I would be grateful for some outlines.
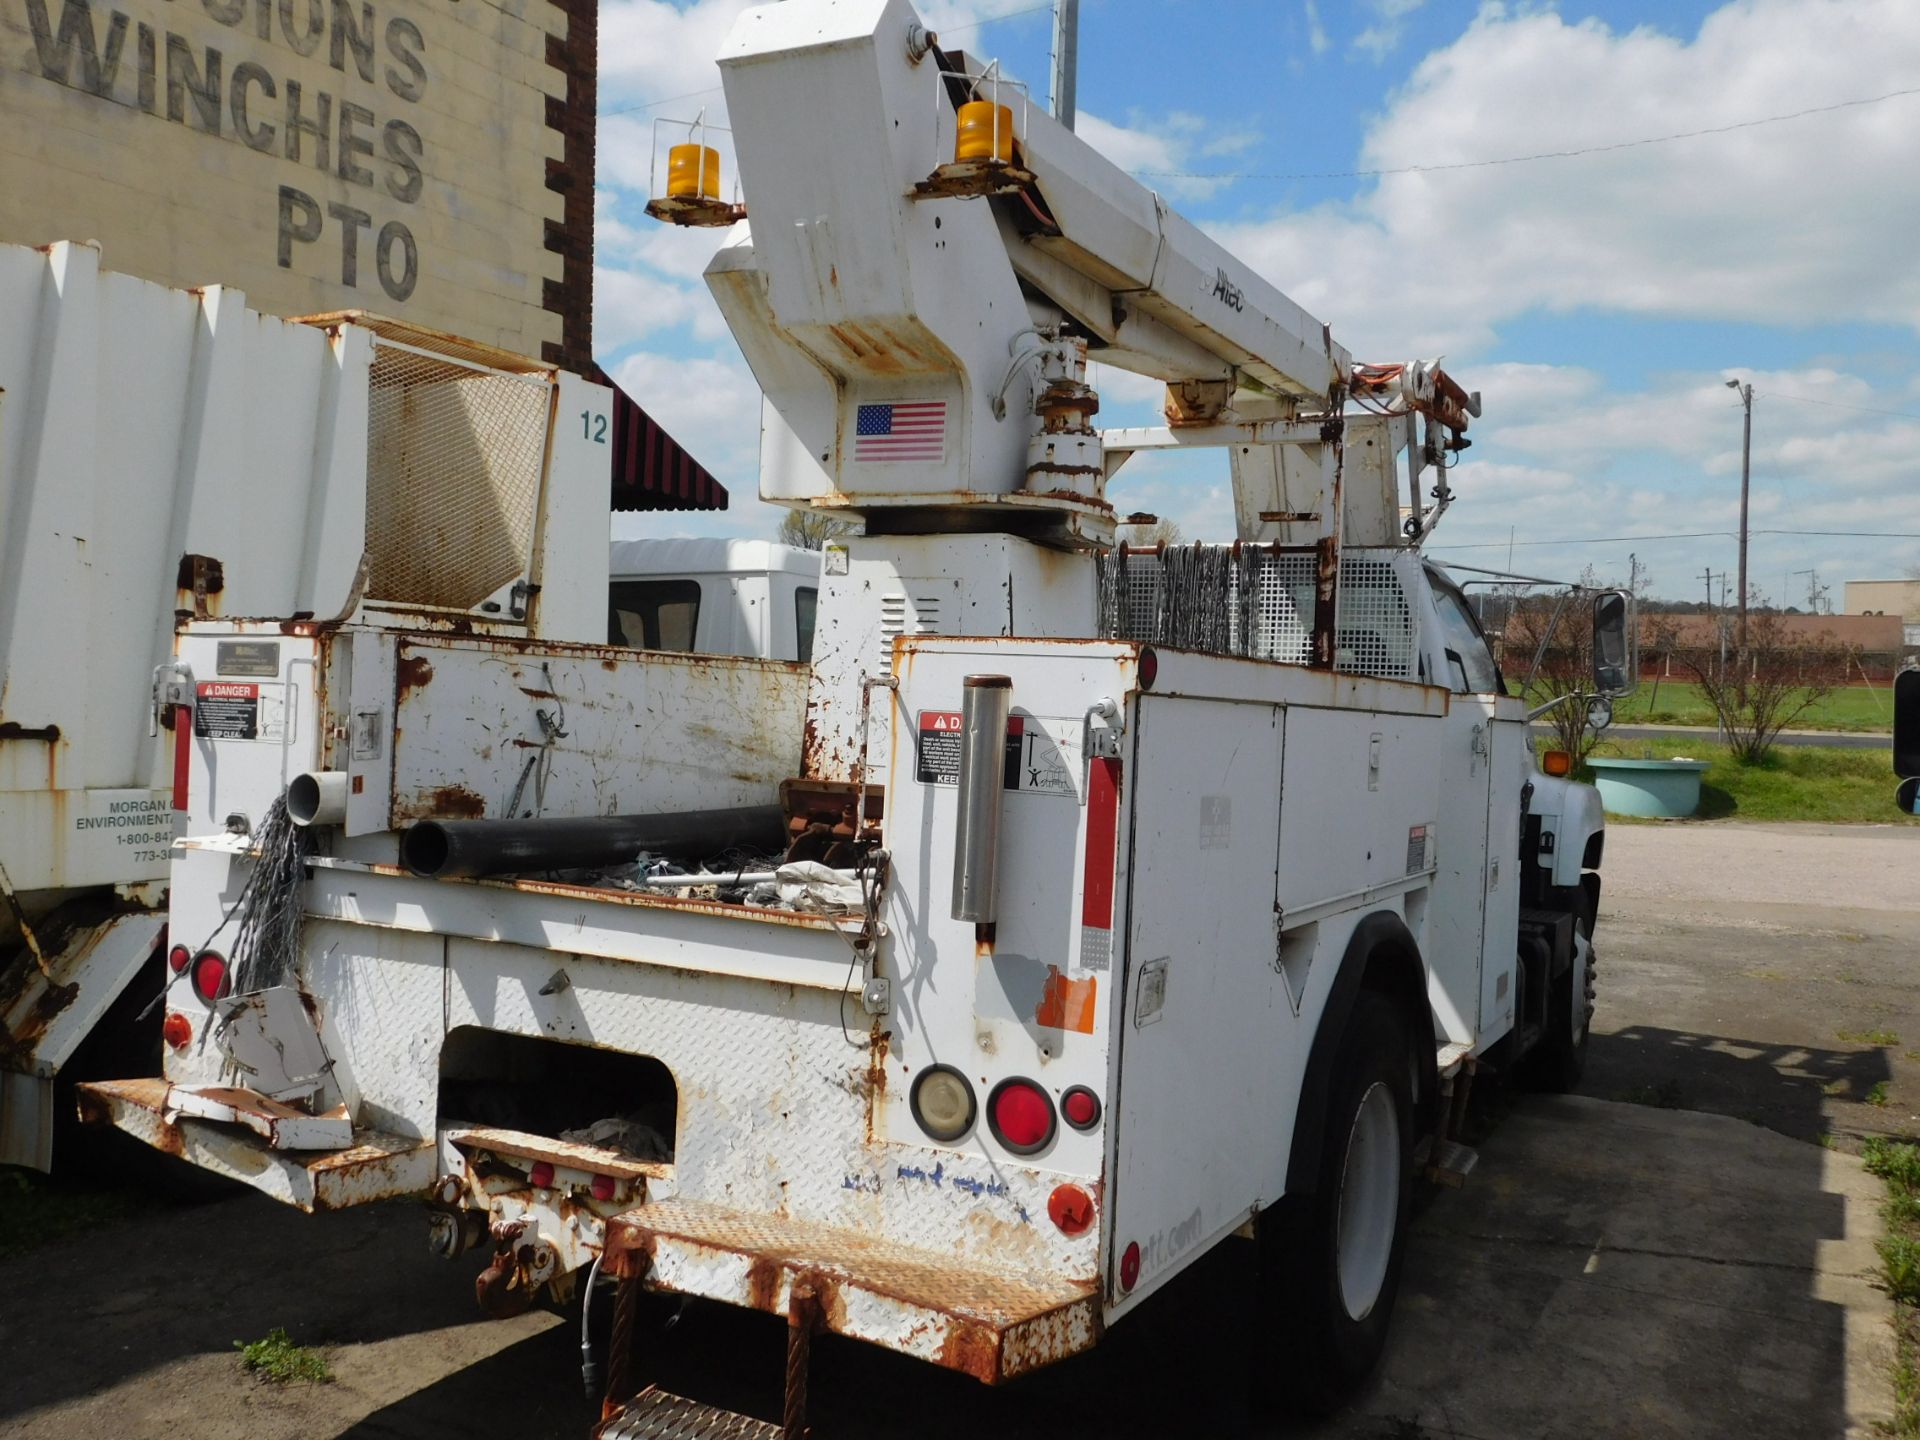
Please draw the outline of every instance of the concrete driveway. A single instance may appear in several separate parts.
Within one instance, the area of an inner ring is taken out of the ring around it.
[[[1913,1131],[1920,1021],[1911,957],[1920,934],[1920,833],[1689,825],[1617,828],[1608,838],[1600,1005],[1585,1097],[1496,1096],[1468,1187],[1435,1196],[1418,1220],[1387,1365],[1352,1410],[1328,1425],[1282,1433],[1374,1439],[1534,1440],[1547,1436],[1808,1437],[1864,1434],[1891,1410],[1887,1303],[1871,1283],[1879,1188],[1844,1151],[1869,1131]],[[578,1314],[477,1320],[468,1265],[430,1260],[418,1212],[397,1206],[307,1218],[249,1193],[208,1205],[162,1208],[0,1264],[0,1432],[43,1440],[90,1437],[584,1436],[590,1412],[578,1384]],[[1255,1435],[1234,1374],[1267,1361],[1266,1300],[1253,1290],[1244,1248],[1231,1241],[1088,1356],[999,1391],[829,1336],[816,1350],[816,1434],[833,1437]],[[768,1317],[696,1306],[670,1331],[652,1331],[658,1378],[671,1387],[760,1415],[778,1414],[782,1326]],[[241,1376],[231,1346],[277,1326],[329,1353],[336,1382],[281,1390]],[[1690,1108],[1618,1103],[1615,1094]]]

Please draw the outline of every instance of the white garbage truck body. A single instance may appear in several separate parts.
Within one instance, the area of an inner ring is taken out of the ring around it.
[[[1273,1278],[1305,1392],[1335,1395],[1367,1372],[1385,1339],[1415,1175],[1464,1171],[1447,1103],[1476,1064],[1534,1055],[1561,1084],[1576,1076],[1588,1019],[1600,818],[1590,790],[1535,771],[1526,726],[1459,591],[1418,549],[1451,498],[1446,472],[1478,401],[1430,366],[1354,366],[1323,326],[1047,116],[1014,108],[1009,154],[954,158],[960,108],[993,91],[994,72],[937,46],[905,0],[795,0],[746,12],[721,55],[746,210],[708,277],[765,395],[762,494],[853,522],[825,551],[811,664],[679,655],[425,628],[399,610],[305,627],[281,656],[312,675],[289,768],[259,735],[229,734],[195,750],[172,882],[181,976],[168,993],[165,1073],[87,1089],[88,1110],[180,1155],[316,1211],[404,1193],[425,1196],[441,1253],[490,1252],[477,1292],[498,1313],[568,1290],[582,1271],[789,1316],[789,1435],[808,1334],[828,1328],[999,1383],[1083,1350],[1216,1243],[1248,1233]],[[1231,457],[1239,539],[1132,553],[1116,545],[1106,478],[1134,452],[1216,446]],[[1169,382],[1167,428],[1097,432],[1088,353]],[[682,1403],[632,1383],[620,1303],[604,1434],[663,1434]],[[197,667],[258,627],[209,619],[186,627],[180,654]],[[738,218],[734,201],[673,194],[657,208],[670,219]]]
[[[0,246],[0,867],[0,1161],[48,1167],[55,1075],[160,943],[179,766],[193,737],[169,728],[175,711],[152,700],[157,668],[172,661],[178,620],[226,615],[335,618],[405,582],[399,575],[360,576],[369,524],[402,536],[407,518],[368,512],[369,368],[378,334],[346,317],[295,323],[252,312],[236,289],[179,290],[103,270],[95,247],[65,242],[46,247]],[[551,578],[541,574],[536,532],[543,518],[528,511],[519,534],[494,533],[488,553],[446,552],[506,603],[516,584],[542,587],[535,607],[563,633],[604,628],[606,543]],[[244,690],[266,681],[265,708],[280,704],[258,656],[200,678]],[[553,372],[512,357],[513,384],[546,405]],[[394,346],[421,338],[403,326],[386,327]],[[605,466],[574,473],[604,490]]]

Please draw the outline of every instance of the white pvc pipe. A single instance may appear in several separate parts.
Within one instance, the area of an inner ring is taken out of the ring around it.
[[[288,787],[286,794],[288,814],[295,824],[302,826],[342,824],[345,820],[350,777],[344,772],[308,772],[295,777]]]

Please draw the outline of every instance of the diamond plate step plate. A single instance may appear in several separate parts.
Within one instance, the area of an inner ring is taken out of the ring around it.
[[[794,1281],[805,1276],[815,1286],[823,1328],[962,1371],[991,1385],[1091,1348],[1099,1338],[1101,1322],[1098,1280],[994,1268],[950,1254],[913,1248],[850,1231],[673,1197],[645,1204],[608,1222],[605,1265],[616,1276],[644,1275],[649,1286],[780,1314],[788,1312]]]
[[[779,1425],[736,1414],[653,1387],[642,1393],[596,1430],[597,1440],[780,1440],[783,1431]]]

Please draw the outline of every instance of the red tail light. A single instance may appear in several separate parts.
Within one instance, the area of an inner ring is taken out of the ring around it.
[[[1066,1091],[1062,1097],[1061,1112],[1068,1125],[1079,1131],[1090,1131],[1098,1125],[1102,1109],[1101,1102],[1091,1090],[1083,1086],[1075,1086]]]
[[[1139,1279],[1140,1269],[1140,1249],[1137,1242],[1129,1242],[1122,1254],[1118,1269],[1118,1279],[1120,1292],[1124,1295],[1132,1290]]]
[[[530,1171],[529,1178],[534,1188],[551,1188],[554,1178],[554,1167],[551,1163],[542,1161],[534,1164]]]
[[[191,952],[183,945],[176,944],[170,950],[168,956],[168,963],[171,970],[175,975],[184,973],[191,959]]]
[[[1056,1131],[1056,1116],[1050,1099],[1038,1085],[1024,1078],[1013,1078],[1001,1082],[990,1095],[988,1106],[989,1124],[996,1139],[1008,1150],[1015,1154],[1024,1155],[1036,1153],[1050,1143]]]
[[[591,1192],[596,1199],[606,1201],[613,1199],[617,1188],[617,1182],[614,1176],[601,1174],[594,1176],[591,1185]]]
[[[164,1017],[162,1029],[163,1039],[171,1048],[182,1049],[191,1041],[193,1034],[193,1024],[188,1016],[179,1012],[170,1012]]]
[[[231,993],[231,979],[226,958],[211,950],[201,951],[191,962],[191,985],[196,995],[209,1006],[217,1000],[225,998]]]

